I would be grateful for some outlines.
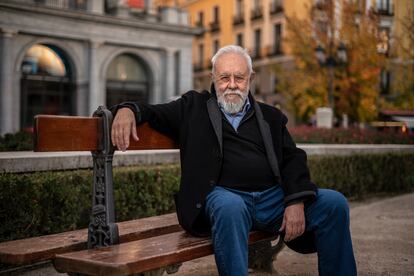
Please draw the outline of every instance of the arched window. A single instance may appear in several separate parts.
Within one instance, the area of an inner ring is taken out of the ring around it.
[[[25,54],[21,67],[22,76],[21,81],[21,128],[31,128],[33,125],[33,117],[38,114],[69,115],[74,115],[74,84],[69,64],[62,50],[52,45],[35,44]]]
[[[129,54],[122,54],[113,59],[108,68],[106,77],[107,81],[106,86],[107,92],[106,103],[108,107],[126,101],[138,101],[148,103],[149,87],[148,73],[140,60],[134,56]]]

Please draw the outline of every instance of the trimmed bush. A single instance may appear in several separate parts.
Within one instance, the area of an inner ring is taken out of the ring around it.
[[[29,132],[25,131],[22,131],[11,134],[11,133],[0,136],[0,151],[18,151],[33,150],[33,134]]]
[[[311,173],[312,180],[321,188],[328,188],[337,190],[341,192],[349,198],[361,199],[367,196],[384,193],[399,193],[412,191],[414,187],[414,154],[369,154],[365,155],[335,156],[324,155],[326,156],[311,156],[308,163]]]
[[[92,176],[92,170],[75,170],[67,171],[42,172],[18,174],[6,173],[0,173],[0,232],[0,241],[8,240],[55,233],[87,227],[91,210]],[[114,188],[116,219],[120,221],[166,213],[175,211],[174,206],[173,194],[178,190],[180,169],[178,165],[166,165],[162,166],[114,168]]]
[[[378,131],[374,129],[346,128],[334,128],[332,129],[318,128],[306,126],[300,126],[289,129],[289,131],[296,143],[312,143],[335,144],[414,144],[414,133],[403,133],[390,129]]]
[[[22,238],[60,232],[87,227],[91,208],[92,172],[88,170],[75,170],[71,171],[25,173],[24,174],[0,173],[0,237],[0,241]],[[361,198],[372,194],[385,193],[397,193],[413,191],[414,186],[414,154],[378,154],[376,155],[327,156],[314,156],[309,159],[309,165],[313,179],[319,187],[332,188],[337,190],[352,198]],[[114,186],[116,217],[117,221],[127,220],[166,213],[174,211],[173,194],[178,190],[180,169],[178,165],[162,165],[164,166],[114,168]]]

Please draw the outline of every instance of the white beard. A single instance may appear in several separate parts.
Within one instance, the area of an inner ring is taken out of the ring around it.
[[[236,90],[227,89],[224,93],[220,94],[218,92],[218,102],[223,108],[226,113],[235,114],[241,111],[246,101],[248,94],[247,92],[244,93],[238,89]],[[235,102],[227,102],[226,99],[226,95],[228,95],[229,94],[236,94],[239,96],[239,100]]]

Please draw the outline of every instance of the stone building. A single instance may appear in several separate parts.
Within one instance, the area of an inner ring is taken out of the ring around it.
[[[192,37],[198,31],[187,24],[187,15],[175,9],[167,8],[157,11],[149,0],[13,0],[6,1],[0,0],[0,134],[16,132],[21,129],[31,129],[33,125],[33,116],[37,114],[52,114],[90,116],[99,105],[109,106],[125,100],[139,100],[151,103],[160,103],[174,98],[192,87]]]

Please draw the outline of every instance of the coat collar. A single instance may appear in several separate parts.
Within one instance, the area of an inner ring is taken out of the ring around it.
[[[265,120],[261,109],[259,105],[255,100],[253,104],[259,129],[262,137],[265,148],[266,154],[271,168],[274,174],[279,181],[281,178],[277,157],[274,148],[273,143],[273,139],[271,134],[270,127],[266,120]]]

